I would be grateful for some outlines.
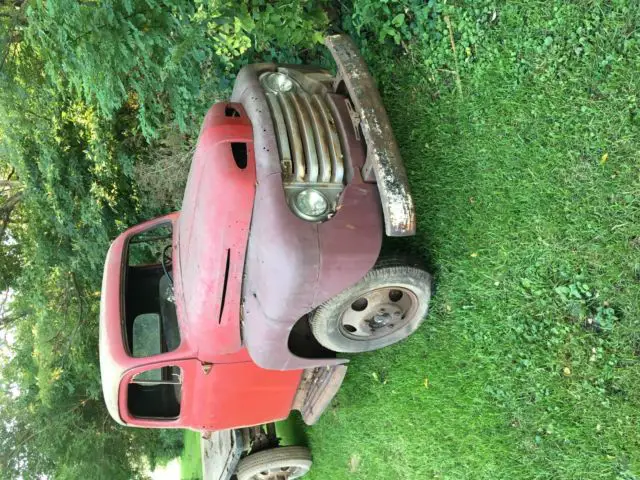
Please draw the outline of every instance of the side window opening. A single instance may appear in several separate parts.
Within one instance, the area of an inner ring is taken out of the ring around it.
[[[127,266],[125,270],[124,287],[124,303],[125,307],[123,328],[125,345],[130,355],[137,357],[148,357],[175,350],[180,345],[180,334],[173,290],[172,263],[172,228],[169,222],[151,228],[134,236],[129,240],[126,256]]]
[[[132,416],[145,419],[174,419],[179,417],[182,397],[182,370],[176,366],[164,366],[164,367],[148,370],[135,375],[129,384],[127,402],[129,411]]]

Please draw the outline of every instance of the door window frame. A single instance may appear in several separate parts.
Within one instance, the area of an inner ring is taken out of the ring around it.
[[[196,372],[194,371],[199,363],[194,359],[177,358],[173,354],[175,352],[164,353],[158,356],[143,358],[152,358],[157,361],[148,362],[130,369],[123,376],[120,382],[119,393],[119,406],[120,416],[126,424],[152,428],[184,428],[188,423],[189,412],[191,411],[190,402],[192,402],[191,395],[192,387],[191,383]],[[128,387],[132,382],[135,376],[149,370],[172,366],[181,368],[181,378],[182,382],[180,408],[180,412],[177,417],[169,418],[155,418],[137,417],[130,412],[128,406]],[[156,360],[161,357],[168,357],[161,360]]]

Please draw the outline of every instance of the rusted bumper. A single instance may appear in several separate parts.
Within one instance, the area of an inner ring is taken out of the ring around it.
[[[354,105],[367,147],[367,157],[362,173],[365,180],[372,181],[375,177],[380,195],[384,215],[386,235],[391,236],[414,236],[416,227],[415,210],[403,162],[385,109],[374,81],[358,49],[351,39],[345,35],[333,35],[325,38],[325,43],[334,58],[338,68],[338,83],[343,82]]]
[[[346,375],[347,367],[343,365],[321,367],[305,370],[304,372],[294,402],[292,409],[300,411],[304,422],[308,425],[314,425],[326,409],[338,391]]]

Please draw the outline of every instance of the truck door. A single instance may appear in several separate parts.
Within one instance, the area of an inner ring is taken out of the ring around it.
[[[198,372],[196,385],[198,402],[193,406],[195,417],[204,419],[209,428],[218,429],[236,428],[270,422],[288,417],[301,379],[302,370],[284,371],[268,370],[262,369],[252,362],[247,355],[247,360],[243,362],[206,364],[202,365]]]

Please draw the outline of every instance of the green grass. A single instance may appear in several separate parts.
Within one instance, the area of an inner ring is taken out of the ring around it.
[[[331,410],[307,433],[315,462],[310,479],[629,479],[640,478],[640,177],[639,75],[637,15],[607,2],[584,2],[584,6],[545,2],[499,7],[493,26],[486,31],[473,64],[461,67],[462,97],[446,72],[436,79],[424,59],[434,54],[418,37],[394,63],[380,49],[368,59],[375,74],[383,80],[383,96],[406,163],[418,209],[419,233],[410,248],[434,265],[438,288],[427,323],[408,341],[382,351],[353,357],[346,381]],[[634,39],[626,51],[622,45]]]
[[[288,419],[282,421],[276,422],[276,431],[282,446],[293,445],[307,445],[307,439],[304,428],[304,424],[301,417],[297,412],[293,412]]]
[[[600,479],[637,480],[640,476],[640,260],[640,21],[638,8],[614,1],[499,3],[482,0],[482,9],[448,7],[459,59],[442,68],[451,54],[448,32],[442,21],[427,33],[415,33],[400,46],[376,43],[372,33],[366,52],[374,75],[381,81],[382,93],[405,161],[417,205],[419,221],[417,238],[392,243],[426,258],[437,276],[437,290],[427,323],[406,342],[381,351],[352,357],[348,376],[335,401],[316,426],[305,430],[315,461],[309,479]],[[401,1],[384,4],[402,11]],[[454,76],[459,72],[461,94]]]
[[[200,433],[188,430],[184,430],[184,448],[180,459],[181,465],[181,480],[202,480],[202,469],[200,443]]]

